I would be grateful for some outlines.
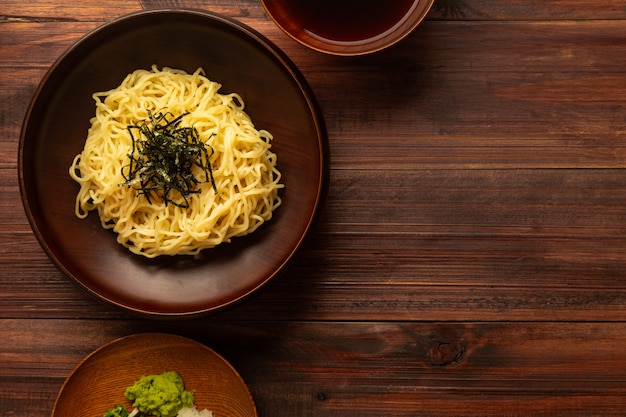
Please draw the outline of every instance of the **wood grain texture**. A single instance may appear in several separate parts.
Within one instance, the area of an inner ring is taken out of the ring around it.
[[[129,334],[158,330],[186,336],[210,345],[236,367],[250,388],[260,415],[288,415],[315,416],[332,415],[403,416],[468,415],[472,416],[521,415],[572,415],[584,410],[594,410],[595,415],[620,415],[624,408],[625,378],[622,371],[609,365],[623,349],[625,329],[623,323],[502,323],[332,322],[217,322],[210,320],[181,323],[164,323],[125,321],[5,320],[0,334],[12,353],[0,355],[0,387],[16,415],[45,415],[66,375],[78,364],[78,359],[110,340]],[[66,326],[72,327],[62,337],[56,332]]]
[[[153,331],[181,334],[209,345],[232,363],[248,383],[262,417],[305,416],[618,416],[626,407],[626,213],[626,119],[624,110],[626,103],[626,10],[622,1],[560,0],[437,0],[425,23],[399,45],[373,56],[343,58],[327,56],[302,48],[274,26],[256,0],[36,1],[0,0],[0,369],[0,414],[10,416],[48,416],[60,385],[80,360],[101,345],[123,335]],[[214,11],[246,23],[278,45],[304,73],[322,107],[329,134],[331,155],[329,191],[319,221],[290,268],[261,291],[229,309],[208,318],[183,322],[157,322],[138,319],[97,301],[60,273],[39,246],[21,206],[17,172],[17,154],[21,124],[33,92],[49,67],[75,41],[98,25],[129,12],[164,7],[191,7]]]

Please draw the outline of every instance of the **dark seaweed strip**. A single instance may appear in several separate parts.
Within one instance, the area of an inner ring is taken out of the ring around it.
[[[160,197],[166,205],[170,203],[183,208],[189,207],[189,195],[201,192],[196,186],[202,182],[211,182],[214,192],[218,193],[209,159],[213,155],[214,149],[200,141],[198,132],[195,127],[180,127],[181,120],[187,113],[169,120],[173,116],[170,112],[153,114],[149,111],[149,119],[127,127],[132,143],[131,153],[127,154],[130,162],[122,168],[122,175],[125,181],[119,185],[133,187],[143,194],[149,203],[152,204],[151,196],[156,195]],[[204,181],[199,180],[193,173],[193,166],[201,168],[204,173]],[[185,203],[174,201],[180,199],[175,196],[183,197]]]

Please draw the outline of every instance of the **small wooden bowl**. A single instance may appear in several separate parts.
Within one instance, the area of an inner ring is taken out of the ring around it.
[[[324,53],[347,56],[360,55],[376,52],[395,44],[410,34],[423,21],[435,0],[394,0],[390,1],[372,0],[326,0],[304,1],[282,0],[260,0],[265,10],[278,27],[295,40],[308,47]]]
[[[186,338],[174,335],[146,333],[120,338],[101,347],[85,358],[74,370],[65,382],[58,395],[50,417],[101,416],[117,404],[124,404],[130,412],[133,407],[124,394],[126,388],[145,375],[158,374],[168,371],[176,371],[183,379],[186,390],[194,391],[196,408],[209,410],[219,417],[257,417],[256,407],[247,386],[234,368],[218,354],[206,346]]]

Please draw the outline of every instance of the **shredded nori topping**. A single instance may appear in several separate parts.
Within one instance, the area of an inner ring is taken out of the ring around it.
[[[210,159],[214,151],[211,147],[200,140],[197,128],[180,126],[181,120],[187,113],[175,117],[170,112],[153,114],[149,111],[149,119],[126,127],[132,140],[132,151],[128,154],[129,163],[122,168],[122,175],[125,180],[120,186],[133,187],[143,194],[151,205],[154,196],[161,198],[166,205],[170,203],[183,208],[189,208],[189,195],[201,192],[196,186],[203,182],[211,182],[215,193],[217,189],[214,181]],[[194,166],[200,168],[204,174],[204,180],[198,178],[194,173]]]

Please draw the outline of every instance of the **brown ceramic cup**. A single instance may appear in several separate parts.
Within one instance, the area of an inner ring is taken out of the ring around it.
[[[376,52],[397,43],[411,33],[423,20],[432,6],[434,0],[261,0],[262,5],[269,16],[285,33],[303,45],[318,51],[335,55],[361,55]]]

